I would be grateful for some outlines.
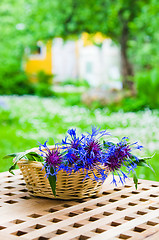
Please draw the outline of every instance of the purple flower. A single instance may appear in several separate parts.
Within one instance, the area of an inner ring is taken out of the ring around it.
[[[100,163],[102,153],[101,148],[101,146],[98,140],[96,140],[90,139],[92,140],[88,140],[84,146],[84,166],[89,169],[92,169],[95,165]]]
[[[83,139],[82,142],[83,143],[82,148],[80,151],[81,160],[82,160],[84,168],[89,169],[95,169],[99,168],[98,164],[102,164],[105,157],[104,154],[105,154],[102,150],[102,145],[99,141],[100,138],[105,135],[109,135],[106,130],[101,131],[99,127],[99,129],[96,127],[92,127],[92,132],[87,134]]]
[[[106,156],[104,165],[113,175],[113,181],[112,181],[116,186],[116,182],[114,174],[116,174],[119,176],[119,180],[123,185],[124,183],[126,178],[128,178],[128,174],[131,172],[134,172],[134,170],[137,166],[136,161],[139,161],[139,159],[135,156],[132,154],[132,149],[140,149],[143,147],[137,144],[139,143],[136,143],[130,144],[126,141],[128,141],[128,138],[124,137],[120,142],[116,144],[110,143],[109,142],[104,145],[108,146],[106,148]],[[122,170],[123,166],[124,168],[125,166],[127,174],[126,172],[125,174]]]
[[[55,147],[55,148],[50,149],[47,145],[47,140],[43,145],[41,144],[40,143],[39,150],[42,154],[40,155],[43,156],[44,160],[44,165],[46,172],[47,176],[52,175],[51,172],[51,168],[55,169],[54,170],[54,173],[57,174],[58,169],[61,164],[63,160],[63,156],[61,152],[60,151],[60,150],[56,144]]]
[[[62,160],[62,155],[59,150],[60,149],[55,148],[57,149],[52,149],[48,151],[44,160],[45,160],[46,164],[51,166],[51,167],[55,168],[61,164]]]
[[[121,142],[116,145],[114,145],[109,148],[108,147],[107,157],[107,161],[105,165],[106,165],[111,172],[114,172],[115,170],[119,170],[124,163],[126,161],[131,158],[130,150],[131,150],[129,146],[130,145],[127,145],[123,142]]]
[[[66,132],[68,133],[67,137],[66,135],[64,140],[63,138],[61,145],[63,145],[62,148],[62,149],[66,149],[67,150],[68,148],[72,149],[76,149],[80,148],[82,139],[84,138],[84,135],[83,135],[79,138],[78,136],[77,138],[76,129],[70,129]]]
[[[68,164],[66,165],[71,165],[72,166],[78,162],[79,158],[79,156],[78,151],[74,151],[76,150],[70,148],[70,150],[68,147],[68,149],[64,155],[64,160],[67,164],[68,161]]]
[[[88,141],[85,147],[85,151],[86,149],[87,156],[92,157],[97,157],[97,159],[101,150],[101,143],[100,145],[99,141],[95,140],[91,140],[89,141]]]

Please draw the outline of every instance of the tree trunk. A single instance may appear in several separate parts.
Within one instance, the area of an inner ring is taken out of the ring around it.
[[[124,23],[123,28],[120,41],[121,47],[121,73],[122,77],[123,89],[128,89],[134,92],[134,88],[133,79],[134,73],[132,65],[129,60],[128,57],[127,52],[128,46],[127,48],[128,36],[128,27],[126,23],[125,25]]]

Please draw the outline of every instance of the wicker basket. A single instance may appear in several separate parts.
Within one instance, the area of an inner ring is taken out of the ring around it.
[[[56,199],[81,199],[87,197],[89,197],[95,195],[100,192],[102,186],[102,182],[99,182],[93,181],[89,178],[88,178],[83,181],[85,174],[82,172],[73,173],[69,175],[64,171],[59,171],[57,175],[56,192]],[[45,169],[42,170],[43,165],[39,162],[29,161],[23,159],[18,162],[18,165],[23,175],[24,179],[26,183],[26,186],[31,195],[36,196],[51,198],[55,198],[52,192],[48,179],[46,178],[46,174]],[[93,178],[93,173],[89,173],[90,177]]]
[[[68,174],[64,171],[59,171],[57,175],[56,188],[56,199],[80,199],[96,195],[101,191],[103,181],[96,182],[98,181],[93,181],[94,176],[92,172],[89,173],[90,178],[83,180],[86,174],[86,172],[82,172],[84,171]],[[25,159],[22,159],[17,163],[23,175],[28,190],[31,195],[36,196],[45,197],[55,199],[48,179],[47,180],[45,169],[43,169],[43,166],[41,162],[31,161],[29,161]],[[40,153],[38,149],[39,148],[33,148],[30,150],[35,152]],[[54,149],[55,146],[49,146],[49,150]],[[99,173],[96,171],[93,172],[99,177]],[[45,151],[45,149],[42,150]]]

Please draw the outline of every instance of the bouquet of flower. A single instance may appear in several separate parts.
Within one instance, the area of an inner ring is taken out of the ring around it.
[[[148,167],[152,169],[148,161],[151,158],[140,158],[134,155],[133,152],[134,149],[141,150],[143,147],[136,142],[131,144],[129,143],[129,139],[126,137],[122,138],[118,143],[114,143],[109,141],[105,141],[101,142],[100,139],[111,134],[105,130],[101,130],[96,127],[92,127],[91,133],[82,134],[81,136],[77,136],[76,129],[69,129],[65,138],[59,143],[55,144],[54,148],[50,149],[47,145],[47,141],[43,144],[40,143],[38,153],[30,150],[23,152],[10,154],[5,157],[14,157],[14,163],[9,170],[12,174],[15,168],[18,161],[23,158],[27,159],[29,161],[37,161],[42,162],[43,166],[43,170],[45,168],[46,173],[46,177],[48,178],[54,196],[56,196],[56,183],[57,175],[59,171],[64,171],[69,175],[73,173],[80,172],[86,173],[85,174],[83,181],[88,178],[90,178],[94,181],[100,181],[104,182],[110,172],[113,177],[112,183],[117,185],[116,174],[123,185],[131,172],[133,174],[133,178],[136,188],[137,188],[138,179],[136,174],[136,170],[138,166]],[[92,177],[94,178],[90,177],[90,173],[93,173]]]

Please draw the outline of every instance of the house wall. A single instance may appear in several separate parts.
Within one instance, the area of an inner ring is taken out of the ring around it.
[[[52,74],[52,40],[51,40],[47,42],[46,45],[40,42],[39,45],[41,48],[41,52],[42,53],[38,54],[29,55],[28,60],[25,64],[25,70],[30,76],[31,74],[31,79],[34,80],[34,76],[36,76],[37,72],[42,71],[43,71],[47,74]]]
[[[79,73],[80,77],[85,78],[90,84],[94,86],[107,85],[119,85],[120,71],[120,56],[119,49],[115,46],[112,45],[112,43],[111,39],[106,38],[103,42],[102,46],[98,47],[93,45],[87,45],[86,47],[82,41],[80,42],[79,55]]]
[[[111,39],[105,37],[99,33],[91,36],[85,32],[80,39],[76,41],[70,41],[72,40],[65,41],[61,38],[56,38],[52,41],[48,41],[46,45],[41,43],[41,47],[42,51],[41,54],[30,55],[29,59],[26,63],[25,71],[29,74],[36,75],[37,72],[41,70],[45,71],[48,75],[54,73],[56,81],[64,81],[68,79],[74,79],[78,78],[85,79],[93,86],[110,85],[110,86],[114,84],[118,87],[117,85],[120,85],[119,79],[120,77],[120,58],[119,49],[115,46],[112,45]],[[98,46],[94,45],[95,42]]]
[[[67,79],[75,79],[77,76],[77,63],[78,59],[76,51],[76,43],[75,41],[71,41],[69,40],[65,42],[60,38],[57,38],[53,40],[52,51],[52,71],[55,75],[55,80],[59,81],[63,81]]]

